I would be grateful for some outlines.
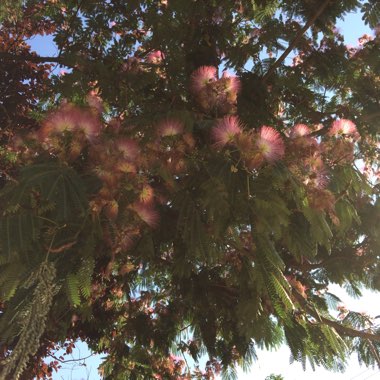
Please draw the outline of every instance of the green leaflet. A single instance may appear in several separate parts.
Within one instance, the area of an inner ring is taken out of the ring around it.
[[[360,224],[360,219],[355,208],[352,204],[352,203],[347,200],[339,200],[335,205],[335,209],[337,216],[339,220],[338,230],[342,233],[346,232],[351,226],[353,222],[354,221],[359,224]]]

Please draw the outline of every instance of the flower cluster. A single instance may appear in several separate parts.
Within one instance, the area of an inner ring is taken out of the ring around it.
[[[251,170],[257,169],[265,163],[274,163],[279,160],[284,156],[285,150],[284,143],[279,133],[274,128],[267,126],[263,126],[257,131],[253,131],[245,132],[242,124],[236,116],[226,116],[218,121],[211,131],[211,137],[217,148],[222,148],[226,146],[231,146],[237,148],[245,165],[246,169]]]
[[[355,125],[352,121],[344,119],[334,121],[323,140],[314,133],[321,129],[321,125],[309,126],[302,124],[297,124],[285,134],[289,137],[285,139],[271,126],[263,126],[257,130],[248,130],[239,120],[238,116],[225,116],[217,121],[210,134],[215,148],[219,150],[227,149],[230,157],[236,157],[236,163],[243,163],[244,169],[251,172],[259,170],[265,164],[270,165],[282,160],[299,184],[305,188],[310,207],[320,211],[327,211],[334,223],[339,223],[334,211],[335,197],[327,187],[329,183],[331,169],[338,165],[350,164],[354,159],[354,144],[358,137],[358,133]]]
[[[53,112],[46,118],[41,127],[34,136],[43,146],[47,150],[69,161],[75,161],[87,144],[95,144],[102,128],[97,109],[93,107],[83,108],[70,104],[65,104],[57,110]]]
[[[142,153],[138,137],[125,137],[121,128],[108,131],[108,135],[104,135],[99,143],[93,146],[89,153],[90,161],[94,171],[101,181],[102,186],[91,202],[92,208],[94,214],[103,214],[111,223],[104,226],[107,236],[112,236],[110,244],[114,253],[128,250],[145,227],[156,228],[159,222],[159,215],[157,209],[155,192],[146,174],[146,168],[149,163]]]
[[[224,72],[220,79],[217,78],[217,69],[213,66],[202,66],[195,71],[192,75],[190,88],[195,100],[204,112],[211,112],[224,115],[235,111],[238,92],[240,91],[241,85],[240,80],[236,77]]]
[[[333,122],[324,139],[315,137],[313,132],[318,131],[321,127],[317,126],[310,127],[303,124],[297,124],[289,131],[288,152],[286,159],[286,163],[289,169],[295,178],[305,186],[310,207],[320,211],[327,211],[330,217],[335,224],[340,224],[334,212],[335,198],[331,191],[327,188],[330,178],[330,171],[338,165],[342,165],[351,164],[354,159],[354,144],[360,137],[355,125],[352,121],[345,119],[341,119]]]

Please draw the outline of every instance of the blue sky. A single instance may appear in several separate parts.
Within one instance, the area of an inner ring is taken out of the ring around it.
[[[318,368],[315,372],[309,369],[305,373],[299,363],[289,364],[289,350],[285,347],[282,348],[276,352],[258,352],[259,359],[252,367],[249,373],[239,372],[238,380],[263,380],[271,373],[284,375],[285,380],[297,380],[301,379],[310,380],[320,380],[321,378],[331,380],[374,380],[380,378],[380,369],[371,369],[358,366],[356,358],[353,357],[347,371],[343,374],[337,374],[326,371],[322,368]],[[99,356],[95,356],[74,365],[71,363],[63,364],[63,368],[52,378],[55,380],[99,380],[100,376],[97,373],[97,368],[101,360]],[[380,315],[380,294],[367,291],[363,292],[363,298],[359,300],[355,300],[351,298],[342,290],[336,286],[331,288],[331,291],[338,295],[350,309],[357,311],[365,311],[372,315]],[[366,33],[372,34],[370,29],[364,25],[359,14],[348,14],[343,21],[338,22],[337,26],[344,36],[346,44],[357,46],[358,42],[358,38]],[[51,56],[57,55],[57,49],[50,37],[42,37],[38,36],[29,41],[33,49],[42,55]],[[86,345],[79,343],[71,358],[76,358],[85,357],[89,355]]]

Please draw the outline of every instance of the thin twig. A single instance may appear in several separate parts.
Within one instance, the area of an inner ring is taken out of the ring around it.
[[[319,7],[315,14],[309,19],[302,29],[299,30],[294,38],[290,43],[288,47],[284,52],[269,69],[262,79],[262,82],[265,83],[269,77],[270,77],[286,58],[290,53],[303,35],[311,25],[313,25],[316,20],[322,13],[330,2],[330,0],[325,0],[323,4]]]
[[[61,363],[76,362],[85,360],[93,356],[95,354],[93,353],[86,357],[75,359],[71,359],[63,360],[59,358],[52,354],[49,354],[47,355],[58,361]]]

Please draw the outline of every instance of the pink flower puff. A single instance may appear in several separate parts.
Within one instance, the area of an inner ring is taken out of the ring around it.
[[[289,137],[293,139],[295,139],[294,138],[306,136],[310,134],[311,132],[310,128],[307,125],[303,124],[297,124],[290,130]]]
[[[52,135],[61,134],[65,132],[70,132],[79,131],[83,132],[87,139],[92,142],[98,135],[101,129],[101,124],[98,117],[88,110],[80,108],[71,104],[65,104],[56,111],[51,114],[44,122],[42,127],[39,131],[39,136],[41,140],[44,140]]]
[[[262,126],[259,132],[258,137],[256,141],[256,145],[259,151],[264,157],[268,162],[274,162],[280,159],[284,156],[285,150],[283,141],[280,135],[276,130],[271,127],[267,126]]]
[[[157,211],[151,203],[145,203],[140,201],[135,203],[131,206],[132,210],[135,211],[139,218],[149,226],[153,228],[157,227],[159,219],[159,215]]]
[[[163,53],[159,50],[156,50],[151,52],[147,55],[146,60],[148,63],[157,64],[161,63],[162,61],[165,57]]]
[[[180,121],[173,119],[168,119],[166,120],[161,122],[158,126],[158,132],[161,137],[173,136],[176,135],[183,133],[184,128],[183,125]]]
[[[226,71],[224,71],[222,75],[222,81],[223,79],[226,83],[226,91],[229,92],[237,94],[240,91],[241,87],[241,83],[238,77],[235,76],[230,74]]]
[[[131,139],[127,138],[119,138],[116,143],[117,149],[122,153],[125,158],[131,160],[129,161],[134,161],[138,155],[139,153],[139,148],[137,142]]]
[[[333,122],[331,127],[328,133],[329,136],[335,136],[346,135],[354,137],[356,140],[360,138],[360,136],[357,130],[356,126],[351,120],[345,119],[341,119]]]
[[[217,122],[216,126],[212,128],[211,132],[211,136],[217,147],[221,148],[228,144],[232,143],[237,135],[241,134],[243,131],[242,125],[239,120],[237,116],[226,116]]]
[[[191,90],[196,94],[197,94],[205,88],[209,83],[214,82],[217,80],[217,71],[216,67],[212,66],[202,66],[196,70],[191,76]]]
[[[83,112],[78,112],[77,117],[77,129],[83,132],[89,141],[93,141],[99,134],[101,128],[101,124],[99,118],[94,113],[87,111],[81,111]]]

